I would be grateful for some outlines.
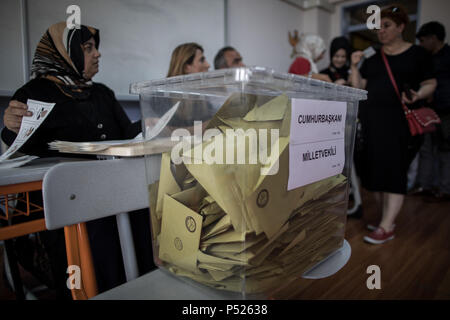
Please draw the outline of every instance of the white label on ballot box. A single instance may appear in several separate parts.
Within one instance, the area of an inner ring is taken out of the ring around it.
[[[327,178],[341,173],[345,164],[345,126],[347,102],[327,101],[304,99],[292,99],[292,113],[290,134],[289,155],[289,168],[288,191],[326,178]]]

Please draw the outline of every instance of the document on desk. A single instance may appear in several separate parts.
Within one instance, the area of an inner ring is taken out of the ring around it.
[[[28,110],[34,114],[30,117],[23,117],[20,129],[15,140],[9,148],[0,158],[0,164],[6,160],[19,150],[24,144],[34,133],[42,123],[48,116],[54,107],[55,103],[49,103],[28,99],[27,102]],[[21,165],[23,165],[23,158],[16,163]],[[15,162],[14,159],[9,160],[9,165],[11,165]]]
[[[102,154],[124,156],[142,155],[145,146],[150,146],[149,142],[157,139],[155,139],[167,125],[178,109],[180,102],[178,102],[160,118],[155,120],[152,127],[146,126],[145,139],[142,133],[139,133],[134,139],[120,140],[94,141],[84,142],[79,142],[61,141],[57,140],[49,143],[49,149],[67,153]],[[163,138],[158,141],[151,142],[152,145],[165,144],[167,145],[170,139],[168,138]]]

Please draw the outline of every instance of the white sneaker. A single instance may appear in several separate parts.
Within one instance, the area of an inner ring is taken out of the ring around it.
[[[378,227],[374,225],[370,224],[367,224],[366,228],[371,231],[375,231]],[[396,225],[394,224],[393,224],[393,228],[394,230]]]

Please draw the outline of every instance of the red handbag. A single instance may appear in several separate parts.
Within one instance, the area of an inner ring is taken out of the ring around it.
[[[413,136],[431,132],[434,132],[436,129],[435,123],[436,125],[442,122],[433,109],[427,107],[423,107],[416,109],[410,110],[405,104],[402,99],[396,83],[391,70],[383,49],[381,49],[381,54],[388,73],[391,81],[398,96],[402,105],[409,127],[411,135]]]

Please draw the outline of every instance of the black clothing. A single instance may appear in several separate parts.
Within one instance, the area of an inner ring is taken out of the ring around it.
[[[55,140],[74,141],[91,141],[129,139],[137,135],[141,130],[140,122],[132,123],[116,99],[113,92],[103,84],[93,83],[90,89],[89,97],[85,99],[76,99],[69,97],[59,90],[56,83],[47,79],[40,78],[32,80],[19,89],[12,98],[25,103],[30,99],[56,103],[53,109],[42,124],[23,146],[19,151],[23,153],[42,157],[63,156],[67,157],[72,155],[48,150],[48,143]],[[96,273],[97,283],[100,293],[125,282],[125,277],[115,216],[89,222],[87,226]],[[48,260],[44,277],[51,278],[45,283],[57,289],[58,297],[71,297],[66,285],[67,273],[67,261],[63,229],[51,231],[45,231],[38,234],[43,245],[45,253],[48,257],[39,260]],[[138,268],[141,274],[145,273],[154,268],[150,233],[149,212],[147,208],[130,213],[130,219],[137,252]],[[19,257],[19,262],[25,267],[33,268],[33,263],[24,250],[29,246],[28,237],[23,237],[16,240],[16,251]],[[11,145],[17,135],[5,127],[2,132],[2,139],[6,144]],[[34,203],[42,204],[41,192],[31,192]],[[33,215],[28,218],[34,219],[43,215]],[[74,156],[79,158],[78,154]]]
[[[359,116],[362,126],[364,145],[361,155],[361,175],[362,185],[370,191],[386,192],[402,194],[406,194],[407,184],[407,173],[409,166],[420,146],[421,137],[411,137],[408,126],[401,104],[388,75],[379,50],[378,49],[375,55],[364,61],[360,71],[362,78],[367,79],[368,100],[360,102]],[[400,90],[407,84],[416,92],[419,88],[421,82],[434,77],[432,58],[423,48],[413,45],[409,49],[397,55],[386,55],[394,77]],[[414,108],[420,106],[422,102],[419,102],[409,108]]]
[[[12,99],[26,104],[28,98],[45,102],[57,103],[46,119],[19,151],[23,153],[42,157],[61,156],[69,156],[56,151],[48,150],[48,143],[57,140],[78,142],[85,141],[115,140],[132,138],[140,132],[140,121],[132,124],[125,112],[115,98],[113,91],[99,83],[94,83],[91,90],[91,95],[88,99],[76,100],[65,95],[59,90],[55,82],[41,78],[32,80],[16,91]],[[17,135],[5,127],[2,132],[2,139],[7,145],[11,145]]]
[[[434,108],[439,115],[443,115],[450,114],[450,46],[446,43],[443,48],[433,55],[433,59],[434,69],[436,74],[437,86],[436,90],[434,94]]]
[[[343,79],[346,81],[348,81],[349,72],[348,74],[349,68],[346,66],[338,69],[331,65],[330,66],[330,67],[319,72],[322,74],[327,74],[333,82],[334,82],[339,79]]]

